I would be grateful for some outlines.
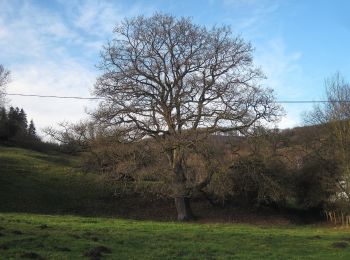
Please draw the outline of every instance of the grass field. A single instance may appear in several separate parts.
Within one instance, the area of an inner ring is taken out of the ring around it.
[[[119,205],[120,201],[110,201],[103,199],[111,195],[112,190],[105,186],[96,175],[81,173],[77,167],[76,158],[60,154],[44,154],[23,149],[0,147],[0,259],[115,259],[276,259],[298,259],[302,258],[313,259],[350,259],[350,229],[311,225],[307,226],[286,224],[272,225],[178,223],[172,222],[139,221],[122,219],[116,209],[124,211],[127,205]],[[133,205],[129,205],[129,210],[134,210],[136,215],[143,211]]]
[[[178,258],[187,259],[284,259],[288,258],[297,259],[302,258],[325,259],[350,259],[350,248],[348,244],[350,237],[348,230],[341,230],[332,228],[299,226],[261,227],[249,225],[164,223],[145,221],[133,221],[102,218],[89,218],[66,216],[55,216],[24,214],[0,214],[0,254],[3,259],[14,259],[23,257],[40,259],[76,259],[85,258],[98,259],[102,257],[108,259],[174,259]]]

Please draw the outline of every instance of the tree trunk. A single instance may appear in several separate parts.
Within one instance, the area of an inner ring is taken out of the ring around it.
[[[190,207],[190,202],[188,197],[181,196],[183,197],[176,197],[175,200],[175,204],[177,211],[177,217],[178,221],[188,221],[194,219],[194,217],[192,211]]]
[[[181,149],[176,149],[172,151],[172,165],[174,176],[173,190],[174,192],[175,204],[177,211],[177,217],[178,221],[188,221],[194,218],[190,206],[189,196],[189,192],[186,186],[186,178],[183,165],[183,155]]]

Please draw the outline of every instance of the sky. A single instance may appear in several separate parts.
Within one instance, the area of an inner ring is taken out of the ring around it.
[[[350,17],[348,13],[350,9],[350,1],[330,0],[189,0],[68,0],[0,0],[0,63],[11,71],[11,82],[6,89],[8,93],[73,96],[91,97],[95,79],[102,73],[96,66],[100,60],[100,52],[104,44],[113,37],[113,27],[125,18],[141,15],[150,16],[156,12],[191,17],[194,23],[210,27],[216,25],[229,25],[235,35],[239,35],[254,47],[254,63],[262,69],[266,76],[261,85],[274,89],[277,100],[317,100],[324,99],[324,81],[339,71],[346,79],[350,79]],[[29,118],[34,120],[39,130],[47,126],[53,126],[62,121],[75,122],[87,117],[87,112],[92,110],[96,105],[96,101],[8,96],[9,105],[23,107]],[[286,114],[278,124],[282,129],[302,125],[302,113],[311,109],[313,104],[289,104],[284,106]]]

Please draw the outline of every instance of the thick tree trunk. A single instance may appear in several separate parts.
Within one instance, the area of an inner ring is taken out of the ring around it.
[[[175,200],[175,204],[177,211],[177,217],[178,221],[188,221],[194,219],[194,217],[190,206],[190,202],[188,197],[176,197]]]
[[[181,153],[181,149],[174,149],[172,156],[172,165],[174,176],[173,190],[174,192],[175,204],[177,211],[177,217],[178,221],[188,221],[194,218],[191,208],[190,209],[189,192],[186,186],[186,178],[183,165],[183,154]]]

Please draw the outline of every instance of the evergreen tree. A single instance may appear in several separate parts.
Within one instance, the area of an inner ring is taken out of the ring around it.
[[[21,130],[21,131],[25,132],[28,126],[27,116],[25,112],[22,107],[22,109],[19,110],[18,117],[18,123]]]
[[[33,120],[31,120],[28,128],[28,135],[31,137],[37,137],[36,132],[36,130]]]
[[[18,130],[17,124],[18,118],[17,110],[13,107],[11,106],[8,113],[8,126],[9,136],[7,137],[11,138],[15,136],[17,134]]]
[[[37,147],[41,144],[41,139],[37,135],[35,126],[33,120],[31,120],[28,126],[27,116],[24,110],[17,107],[10,107],[8,111],[4,108],[0,108],[0,143],[10,145],[14,145],[26,147],[32,147],[30,148]]]
[[[9,132],[8,129],[8,118],[6,110],[4,107],[1,107],[0,110],[0,141],[7,141]]]
[[[8,115],[8,120],[9,138],[12,138],[23,137],[27,135],[27,126],[28,128],[27,117],[25,111],[22,109],[10,107],[10,109]]]

